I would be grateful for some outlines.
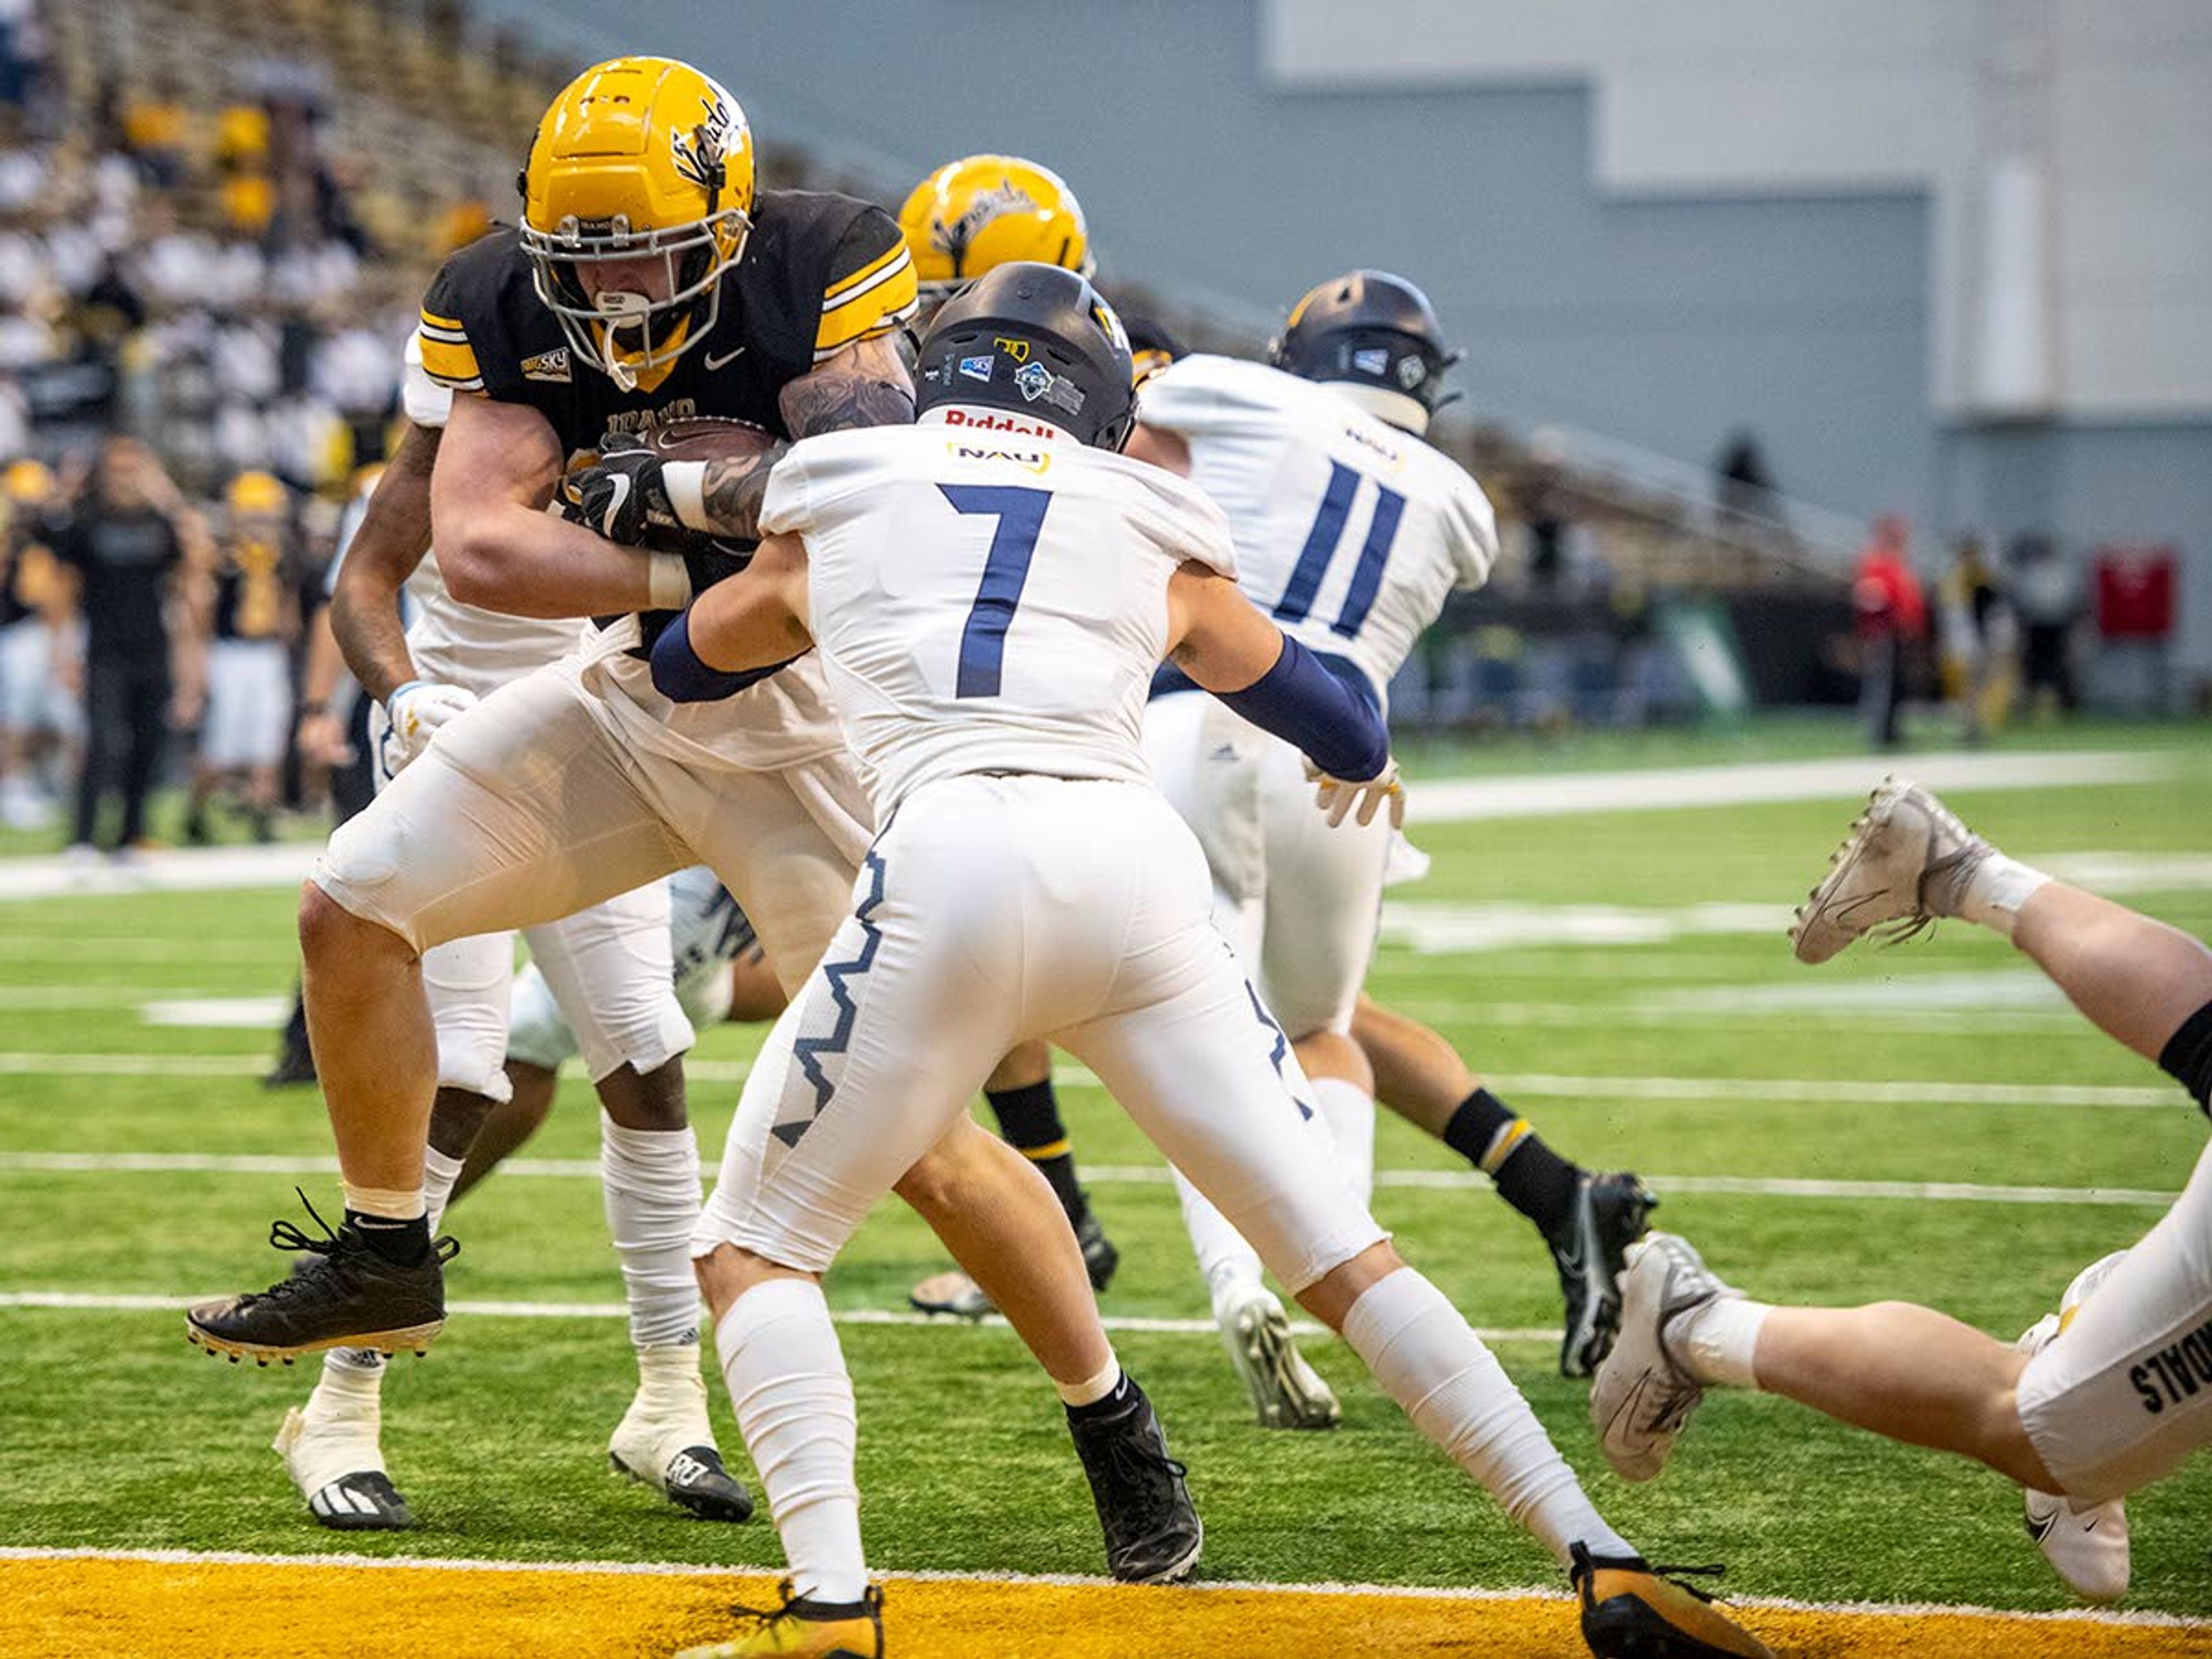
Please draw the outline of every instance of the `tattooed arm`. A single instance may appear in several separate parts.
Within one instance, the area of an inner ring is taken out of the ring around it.
[[[878,425],[911,423],[915,415],[915,388],[893,335],[887,335],[851,344],[807,374],[786,384],[779,395],[780,411],[794,441],[836,430]],[[758,518],[769,471],[791,446],[784,442],[753,458],[707,463],[701,482],[700,514],[710,533],[749,542],[758,536]]]

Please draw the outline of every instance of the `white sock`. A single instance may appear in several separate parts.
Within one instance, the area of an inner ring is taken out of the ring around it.
[[[1074,1384],[1055,1382],[1055,1387],[1064,1404],[1072,1407],[1079,1407],[1096,1403],[1114,1391],[1122,1378],[1122,1369],[1117,1357],[1110,1350],[1103,1366],[1090,1378]]]
[[[856,1414],[851,1383],[820,1287],[810,1281],[775,1277],[743,1293],[714,1332],[718,1352],[741,1431],[762,1480],[787,1556],[797,1595],[834,1602],[857,1601],[866,1591],[867,1577],[858,1521],[859,1497],[855,1478]]]
[[[1411,1267],[1401,1267],[1369,1288],[1352,1304],[1341,1334],[1419,1431],[1486,1488],[1514,1520],[1529,1529],[1565,1565],[1577,1540],[1601,1557],[1638,1553],[1600,1516],[1528,1406],[1462,1316],[1432,1285]]]
[[[451,1200],[453,1191],[465,1166],[465,1158],[451,1157],[431,1146],[425,1149],[424,1211],[429,1229],[434,1235]]]
[[[690,1253],[690,1238],[701,1211],[701,1179],[697,1140],[690,1128],[661,1131],[632,1129],[618,1124],[601,1111],[603,1192],[605,1213],[624,1277],[633,1344],[641,1350],[696,1343],[700,1320],[697,1287]]]
[[[342,1179],[344,1206],[348,1212],[388,1220],[406,1221],[423,1216],[426,1212],[422,1189],[383,1189],[357,1186]]]
[[[1759,1334],[1772,1306],[1734,1295],[1721,1297],[1676,1316],[1661,1331],[1663,1349],[1695,1380],[1702,1383],[1750,1389],[1758,1388],[1753,1364]]]
[[[1187,1228],[1218,1322],[1228,1310],[1262,1291],[1262,1265],[1257,1254],[1217,1208],[1178,1170],[1173,1173]]]
[[[1334,1144],[1337,1164],[1364,1208],[1370,1203],[1373,1178],[1376,1104],[1373,1096],[1346,1079],[1331,1077],[1310,1079],[1315,1098]]]
[[[2021,908],[2033,893],[2052,878],[2049,875],[1994,850],[1975,867],[1958,902],[1959,917],[1995,931],[2008,939],[2012,937]]]

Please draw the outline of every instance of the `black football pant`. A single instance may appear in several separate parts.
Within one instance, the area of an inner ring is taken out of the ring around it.
[[[165,647],[143,658],[105,654],[89,656],[86,667],[87,749],[79,782],[74,841],[94,845],[101,802],[112,787],[119,787],[124,800],[119,832],[110,846],[125,848],[143,838],[145,801],[158,769],[166,742],[167,714],[173,690]]]

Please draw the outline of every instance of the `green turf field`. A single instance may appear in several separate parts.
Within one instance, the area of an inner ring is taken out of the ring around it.
[[[2077,1267],[2139,1235],[2202,1149],[2206,1128],[2176,1087],[2081,1024],[2002,943],[1964,927],[1812,971],[1791,962],[1780,928],[1856,807],[1856,799],[1642,811],[1624,779],[1619,810],[1423,828],[1435,873],[1392,894],[1372,990],[1439,1027],[1571,1156],[1644,1171],[1665,1200],[1661,1218],[1753,1292],[1776,1298],[1922,1298],[2009,1339],[2045,1310]],[[258,1241],[296,1202],[282,1170],[191,1167],[249,1154],[304,1164],[330,1153],[319,1097],[256,1085],[272,1040],[260,1029],[148,1024],[149,1001],[281,996],[294,972],[289,892],[259,891],[54,897],[0,905],[0,1544],[774,1564],[773,1531],[690,1522],[602,1473],[604,1440],[628,1400],[633,1369],[618,1317],[460,1316],[427,1362],[400,1361],[387,1391],[386,1454],[423,1525],[397,1539],[349,1540],[312,1526],[267,1442],[312,1375],[213,1364],[186,1346],[173,1311],[27,1305],[38,1295],[181,1297],[267,1282],[284,1264]],[[1736,1395],[1709,1401],[1662,1482],[1632,1489],[1602,1472],[1577,1386],[1556,1377],[1551,1345],[1518,1337],[1499,1353],[1616,1523],[1666,1559],[1727,1561],[1729,1589],[1752,1594],[2046,1607],[2067,1599],[2021,1531],[2016,1497],[1995,1475],[1835,1427],[1780,1401]],[[1315,1337],[1308,1350],[1345,1396],[1346,1425],[1334,1436],[1271,1436],[1254,1428],[1211,1334],[1124,1330],[1116,1346],[1156,1398],[1208,1526],[1205,1573],[1219,1578],[1515,1585],[1551,1582],[1549,1562],[1404,1425],[1339,1344]],[[843,1333],[860,1394],[864,1515],[872,1555],[885,1567],[1094,1573],[1102,1566],[1089,1504],[1051,1393],[1003,1329],[848,1324]],[[2212,765],[2191,731],[2134,737],[2172,761],[2168,782],[1955,793],[1968,818],[2027,859],[2124,854],[2129,902],[2201,934],[2212,933],[2212,876],[2203,867]],[[1396,1122],[1384,1123],[1376,1208],[1407,1251],[1483,1327],[1522,1332],[1557,1320],[1556,1288],[1536,1238],[1481,1185],[1391,1178],[1466,1167]],[[503,1176],[454,1212],[456,1299],[611,1307],[620,1296],[592,1182],[577,1173]],[[1196,1320],[1205,1303],[1158,1159],[1095,1087],[1063,1091],[1097,1207],[1125,1255],[1108,1316]],[[2212,1614],[2212,1472],[2203,1462],[2134,1504],[2135,1607]],[[910,1215],[886,1206],[831,1281],[838,1309],[892,1310],[939,1256]],[[694,1107],[712,1164],[754,1034],[728,1028],[705,1036]],[[1431,775],[1729,758],[1725,743],[1702,739],[1651,750],[1424,766]],[[1778,1191],[1780,1180],[2066,1188],[2038,1202]],[[583,1160],[597,1148],[588,1093],[573,1081],[532,1158]],[[1751,758],[1791,758],[1833,748],[1834,731],[1755,743]],[[176,1155],[187,1167],[114,1168],[120,1154]],[[299,1176],[319,1204],[335,1196],[328,1175]],[[716,1419],[734,1464],[738,1442],[719,1397]]]

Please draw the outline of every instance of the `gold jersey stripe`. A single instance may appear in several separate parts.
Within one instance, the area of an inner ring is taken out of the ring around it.
[[[420,314],[422,323],[428,327],[453,332],[464,332],[464,325],[460,319],[444,317],[430,312],[425,306],[421,311]]]
[[[872,278],[878,276],[902,261],[910,263],[910,252],[903,240],[899,240],[859,270],[832,283],[824,291],[823,309],[827,311],[834,308]]]
[[[471,347],[465,343],[449,342],[424,336],[421,339],[421,350],[424,369],[436,380],[451,386],[481,385],[481,370]]]
[[[878,302],[858,306],[826,316],[817,335],[817,355],[842,349],[848,344],[890,331],[915,314],[918,304],[910,270],[897,286],[901,292],[877,291]]]

